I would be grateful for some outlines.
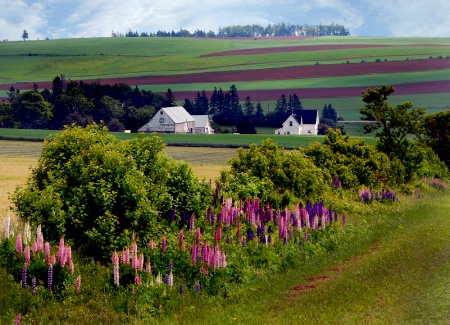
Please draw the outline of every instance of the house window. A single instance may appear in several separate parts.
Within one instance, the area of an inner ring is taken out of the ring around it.
[[[288,136],[290,133],[290,131],[287,131]]]
[[[291,120],[289,123],[289,126],[292,126],[293,124],[293,122]]]
[[[160,123],[164,123],[164,118],[160,118],[159,121]]]
[[[165,114],[164,113],[161,109],[160,114],[161,115]]]

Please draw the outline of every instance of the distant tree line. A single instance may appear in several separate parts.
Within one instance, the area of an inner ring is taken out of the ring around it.
[[[304,25],[283,23],[275,24],[270,24],[264,27],[260,25],[238,25],[234,26],[220,27],[217,34],[212,31],[197,30],[192,33],[185,29],[181,29],[178,31],[159,31],[155,33],[150,33],[134,31],[130,30],[124,34],[118,32],[112,31],[112,37],[270,37],[293,36],[349,36],[350,34],[349,30],[344,26],[333,22],[329,25]]]
[[[134,132],[150,120],[161,107],[177,106],[177,101],[173,93],[170,89],[163,95],[140,89],[124,83],[118,83],[111,85],[98,82],[87,83],[82,81],[66,81],[62,74],[52,79],[52,88],[38,91],[39,87],[35,84],[33,90],[21,92],[11,87],[8,93],[9,101],[0,103],[0,127],[48,129],[62,129],[64,125],[76,124],[82,126],[103,121],[111,131],[121,131],[128,129]],[[281,95],[276,104],[273,111],[265,112],[260,102],[254,102],[248,95],[244,100],[240,99],[238,89],[233,84],[228,91],[215,88],[208,97],[206,90],[197,93],[193,100],[186,98],[182,105],[191,115],[209,115],[213,119],[215,129],[219,132],[228,132],[232,130],[242,133],[256,133],[256,126],[275,127],[280,127],[289,115],[301,111],[303,107],[299,97],[295,94]],[[337,128],[338,115],[330,103],[323,108],[320,130],[324,135],[329,127]]]

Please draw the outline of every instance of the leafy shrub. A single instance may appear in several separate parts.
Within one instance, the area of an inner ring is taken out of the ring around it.
[[[321,170],[314,165],[300,150],[295,150],[288,152],[279,148],[277,144],[271,139],[263,140],[262,147],[252,144],[248,150],[238,149],[238,155],[230,161],[231,170],[222,172],[220,180],[223,189],[227,194],[236,198],[246,199],[253,197],[258,197],[264,202],[270,202],[275,207],[283,207],[297,199],[307,200],[308,199],[315,200],[320,198],[320,193],[326,189],[328,185]],[[275,205],[277,201],[282,205]]]
[[[168,222],[170,216],[180,224],[182,213],[202,215],[205,211],[210,190],[209,184],[200,182],[195,178],[191,169],[185,162],[177,162],[163,153],[164,143],[158,136],[142,136],[129,141],[119,141],[113,136],[107,134],[107,130],[103,125],[92,124],[84,129],[76,126],[66,127],[61,133],[47,139],[44,143],[42,155],[25,189],[17,189],[12,198],[21,219],[36,225],[41,224],[50,240],[57,241],[61,236],[69,239],[88,256],[106,259],[114,249],[120,249],[130,243],[133,235],[141,242],[147,242],[152,235],[169,231]]]
[[[315,165],[323,170],[332,177],[338,178],[343,188],[353,188],[362,185],[373,187],[379,186],[387,182],[390,170],[390,160],[385,154],[378,152],[374,146],[365,144],[362,140],[350,140],[349,135],[343,136],[339,130],[334,131],[330,129],[328,134],[325,136],[323,145],[317,142],[310,144],[305,150],[306,155],[313,161]]]

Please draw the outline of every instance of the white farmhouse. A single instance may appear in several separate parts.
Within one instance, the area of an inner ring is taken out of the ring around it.
[[[207,115],[198,115],[192,116],[181,106],[176,106],[174,107],[165,107],[160,109],[153,117],[150,121],[140,128],[139,127],[138,132],[147,132],[170,133],[214,133],[210,125],[209,118]]]
[[[192,116],[195,120],[195,128],[194,133],[208,134],[212,134],[214,133],[214,129],[212,129],[208,115],[192,115]]]
[[[150,121],[139,129],[138,128],[138,132],[148,132],[171,133],[192,133],[195,127],[195,120],[183,107],[179,106],[173,107],[165,107],[160,109],[153,117]]]
[[[275,134],[283,134],[306,135],[317,135],[318,132],[319,116],[318,110],[303,110],[295,112],[297,114],[291,114],[286,120],[283,124],[281,128],[275,130]]]

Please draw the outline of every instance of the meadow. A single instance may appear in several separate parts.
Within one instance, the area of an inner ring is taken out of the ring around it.
[[[3,306],[17,306],[19,298],[21,308],[27,306],[28,314],[23,316],[22,323],[53,324],[61,321],[82,324],[100,323],[171,324],[313,324],[447,324],[449,319],[450,301],[448,275],[450,271],[450,224],[446,212],[450,207],[450,197],[447,191],[422,191],[409,195],[402,195],[398,204],[391,205],[377,204],[372,206],[356,202],[344,228],[348,237],[336,250],[327,254],[322,254],[303,260],[292,268],[276,274],[249,274],[252,283],[240,289],[233,287],[227,296],[211,296],[186,292],[181,297],[175,288],[167,289],[166,296],[172,303],[160,301],[167,307],[164,312],[153,311],[155,316],[146,315],[142,304],[134,304],[132,298],[122,294],[112,294],[105,291],[104,269],[75,257],[83,273],[83,281],[78,295],[72,295],[63,303],[49,296],[33,299],[18,286],[11,286],[8,278],[2,270],[0,276],[1,301]],[[1,207],[4,208],[4,192],[24,184],[30,174],[29,167],[34,165],[41,149],[40,142],[28,142],[0,141],[0,186],[2,190]],[[225,160],[232,156],[234,149],[208,148],[209,165],[203,165],[199,157],[205,150],[191,152],[197,148],[167,147],[167,152],[178,159],[193,160],[193,168],[199,176],[206,171],[212,176],[218,175],[212,167],[226,168]],[[0,323],[11,323],[15,317],[14,311],[4,307],[0,313]],[[4,219],[9,214],[0,209],[1,228],[3,235]],[[135,307],[125,310],[121,299]],[[36,308],[40,303],[47,299],[45,308]]]

